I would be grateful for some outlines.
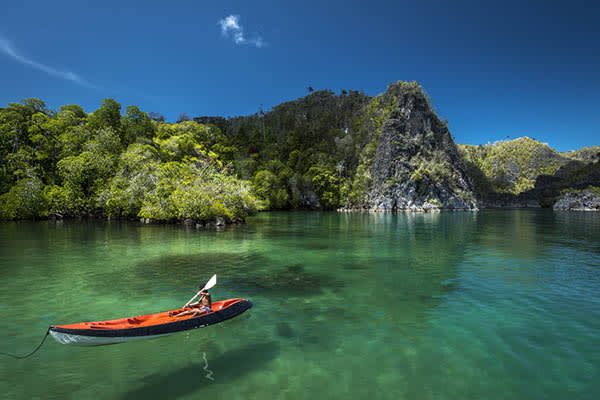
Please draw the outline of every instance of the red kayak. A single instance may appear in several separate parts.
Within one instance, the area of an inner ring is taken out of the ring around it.
[[[138,316],[104,321],[86,322],[63,325],[54,325],[50,327],[50,333],[55,340],[63,344],[86,346],[93,346],[119,343],[164,336],[183,331],[209,326],[237,316],[252,307],[252,303],[246,299],[236,298],[212,303],[212,312],[197,316],[170,317],[169,313],[184,311],[184,308]]]

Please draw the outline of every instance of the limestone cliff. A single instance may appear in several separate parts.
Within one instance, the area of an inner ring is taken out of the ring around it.
[[[389,86],[386,93],[372,100],[384,110],[377,115],[384,118],[379,131],[371,132],[372,144],[375,150],[371,157],[367,147],[362,162],[362,168],[359,166],[355,183],[363,178],[364,196],[355,200],[349,208],[360,208],[379,211],[392,210],[476,209],[475,197],[456,146],[445,124],[437,116],[433,110],[430,102],[419,85],[415,83],[398,82]]]
[[[252,182],[254,190],[264,202],[266,209],[417,210],[495,208],[551,207],[565,189],[582,189],[590,185],[600,186],[600,147],[596,146],[561,154],[548,145],[533,138],[523,137],[475,146],[455,144],[445,122],[438,118],[422,88],[415,82],[398,82],[389,85],[385,92],[373,98],[361,92],[343,90],[338,94],[328,90],[312,92],[301,98],[280,104],[265,112],[261,108],[257,114],[235,118],[199,117],[194,121],[211,125],[211,132],[221,131],[222,135],[211,136],[204,144],[233,170],[238,177]]]

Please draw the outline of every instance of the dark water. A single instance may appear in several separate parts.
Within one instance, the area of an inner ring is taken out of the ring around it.
[[[246,297],[256,305],[245,315],[215,326],[148,341],[91,348],[63,346],[50,339],[36,355],[23,361],[0,357],[0,396],[5,398],[80,399],[248,398],[507,399],[595,399],[600,397],[600,216],[596,213],[556,213],[549,211],[485,211],[474,213],[403,214],[264,213],[250,219],[247,225],[216,231],[187,230],[178,226],[143,226],[131,223],[73,222],[0,223],[0,350],[23,354],[33,349],[50,324],[114,318],[171,309],[187,302],[196,287],[217,272],[219,281],[213,292],[213,298]]]

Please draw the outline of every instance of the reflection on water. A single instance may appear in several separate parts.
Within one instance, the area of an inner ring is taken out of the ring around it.
[[[268,342],[259,344],[248,345],[240,349],[233,349],[215,358],[208,359],[205,352],[202,358],[181,368],[153,374],[142,378],[140,386],[128,392],[121,398],[128,399],[166,398],[179,398],[188,394],[196,394],[200,396],[211,385],[221,383],[227,385],[235,385],[237,379],[241,379],[247,374],[259,368],[276,357],[279,352],[279,346],[277,342]],[[211,369],[211,374],[207,376],[206,368],[208,364]]]
[[[242,225],[215,232],[172,226],[149,226],[119,222],[29,222],[0,224],[0,272],[6,289],[0,292],[0,336],[2,349],[24,354],[34,346],[49,324],[111,318],[157,311],[182,305],[214,272],[219,276],[213,298],[247,297],[256,305],[241,317],[208,328],[143,342],[95,348],[73,348],[49,342],[32,359],[0,363],[0,391],[10,398],[195,398],[212,395],[221,398],[338,398],[342,396],[389,398],[593,398],[600,361],[594,350],[600,332],[600,219],[597,214],[517,210],[443,213],[262,213]],[[214,373],[214,382],[205,378],[206,362]]]

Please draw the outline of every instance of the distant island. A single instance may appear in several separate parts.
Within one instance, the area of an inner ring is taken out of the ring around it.
[[[553,207],[557,209],[599,210],[600,203],[600,145],[562,154],[540,141],[525,137],[476,146],[456,144],[444,121],[439,119],[422,87],[414,82],[398,82],[389,85],[385,93],[372,97],[357,91],[312,91],[305,97],[278,105],[268,112],[260,111],[253,115],[229,118],[202,116],[191,119],[183,113],[176,123],[168,123],[156,112],[145,113],[135,106],[128,106],[122,116],[121,104],[106,98],[95,112],[87,114],[79,105],[64,105],[57,112],[48,109],[40,99],[27,99],[0,109],[0,219],[25,219],[87,217],[139,219],[145,222],[181,222],[199,227],[239,222],[259,210],[292,210],[297,209],[394,211],[474,210],[484,208],[521,207]]]

